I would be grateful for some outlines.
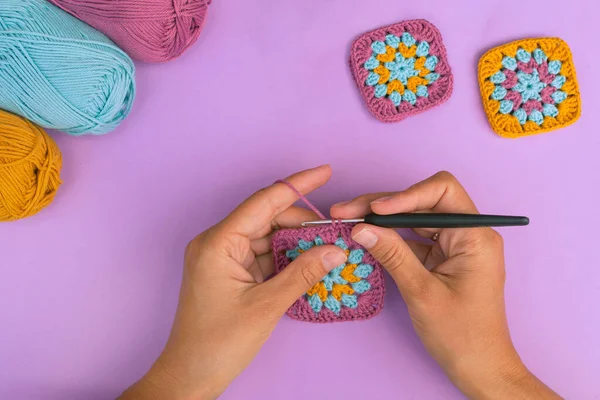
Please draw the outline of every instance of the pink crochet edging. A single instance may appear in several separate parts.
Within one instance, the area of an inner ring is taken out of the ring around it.
[[[415,115],[442,104],[450,98],[453,90],[453,76],[447,58],[447,52],[440,32],[433,24],[425,20],[408,20],[374,30],[364,34],[355,40],[351,48],[350,65],[354,79],[370,113],[379,120],[385,122],[398,122],[410,116]],[[403,101],[398,108],[387,98],[376,98],[374,94],[375,90],[373,86],[369,86],[365,84],[369,72],[364,66],[365,62],[372,56],[371,44],[375,41],[385,42],[386,34],[392,34],[400,36],[406,31],[419,41],[426,40],[430,45],[430,53],[438,57],[438,64],[435,71],[441,75],[439,79],[431,84],[428,98],[418,97],[415,107]]]
[[[370,319],[380,313],[383,308],[385,291],[383,271],[381,265],[365,250],[363,262],[373,266],[373,271],[366,279],[372,287],[367,291],[359,295],[357,308],[342,307],[339,315],[324,307],[319,313],[315,313],[309,305],[305,295],[300,298],[288,309],[287,314],[290,318],[302,321],[321,323]],[[324,226],[296,229],[283,229],[275,233],[272,240],[272,246],[275,264],[275,274],[279,273],[290,264],[291,260],[286,256],[286,252],[297,247],[300,239],[310,242],[314,241],[317,235],[327,244],[333,244],[341,236],[350,249],[363,249],[360,245],[352,240],[351,235],[353,225],[347,224],[334,224]]]

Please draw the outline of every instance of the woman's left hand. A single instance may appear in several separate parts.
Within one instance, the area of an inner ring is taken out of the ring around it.
[[[207,399],[216,398],[253,359],[287,309],[300,297],[332,269],[346,261],[346,254],[336,246],[318,246],[304,253],[279,274],[265,282],[274,270],[271,242],[272,233],[279,228],[298,227],[301,222],[317,218],[313,212],[292,205],[299,197],[284,184],[279,183],[259,191],[245,201],[225,219],[193,239],[186,248],[183,278],[178,307],[170,337],[163,352],[147,374],[122,395],[120,399]],[[302,193],[307,194],[326,183],[332,173],[329,165],[301,172],[289,177],[288,181]]]

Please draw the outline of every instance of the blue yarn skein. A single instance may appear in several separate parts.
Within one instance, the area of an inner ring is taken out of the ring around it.
[[[55,129],[74,135],[106,133],[116,128],[127,115],[131,109],[135,95],[134,66],[130,58],[104,35],[44,0],[0,0],[0,108],[20,115],[46,128]]]

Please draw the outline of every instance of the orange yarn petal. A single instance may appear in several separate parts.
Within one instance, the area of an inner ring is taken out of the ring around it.
[[[426,61],[426,57],[421,57],[417,59],[414,66],[414,69],[418,71],[424,69],[424,66]]]
[[[333,284],[332,293],[333,297],[335,298],[339,301],[341,301],[342,293],[344,293],[348,295],[350,295],[354,293],[354,291],[350,286],[346,285],[337,284]]]
[[[323,282],[319,282],[322,284],[319,287],[319,289],[318,294],[322,302],[323,300],[323,302],[327,299],[328,295],[328,292]]]
[[[311,296],[319,292],[319,286],[323,284],[322,282],[318,282],[318,283],[314,285],[311,289],[307,291],[307,295],[310,296]]]
[[[374,69],[374,72],[378,74],[380,77],[378,84],[383,84],[387,82],[388,81],[391,74],[391,73],[387,68],[382,65],[381,65]]]
[[[403,43],[401,43],[399,47],[399,52],[406,58],[411,58],[416,56],[416,53],[417,47],[414,45],[409,48]]]
[[[308,292],[307,290],[307,294],[309,297],[315,294],[318,294],[319,298],[323,301],[327,300],[328,293],[323,282],[319,282],[313,286]]]
[[[400,95],[404,94],[404,85],[398,80],[393,80],[388,84],[388,88],[387,93],[389,96],[393,91],[397,91]]]
[[[415,92],[416,92],[417,88],[417,86],[422,85],[426,85],[427,81],[421,77],[417,77],[413,76],[408,79],[407,87],[410,91]]]
[[[431,73],[430,72],[428,69],[424,68],[425,69],[420,70],[419,76],[422,77],[424,77]]]
[[[376,59],[382,62],[391,62],[395,60],[395,49],[388,45],[387,47],[386,45],[386,53],[377,55]]]
[[[355,283],[360,281],[361,279],[357,277],[353,274],[358,265],[355,264],[348,264],[342,271],[340,274],[340,277],[347,281],[351,283]]]

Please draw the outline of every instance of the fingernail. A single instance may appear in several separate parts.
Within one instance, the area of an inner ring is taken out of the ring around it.
[[[384,196],[386,197],[382,197],[371,202],[371,204],[378,203],[382,203],[391,199],[393,197],[391,196]]]
[[[264,278],[263,278],[262,274],[258,273],[254,276],[255,281],[258,283],[262,283],[264,282]]]
[[[339,251],[332,251],[324,255],[322,260],[324,268],[328,271],[330,271],[339,266],[345,263],[348,257],[343,252]]]
[[[350,204],[351,201],[342,201],[344,202],[340,202],[333,205],[333,207],[344,206]]]
[[[360,232],[353,236],[353,240],[360,244],[367,249],[371,248],[376,245],[378,239],[377,235],[367,228],[363,228]]]

